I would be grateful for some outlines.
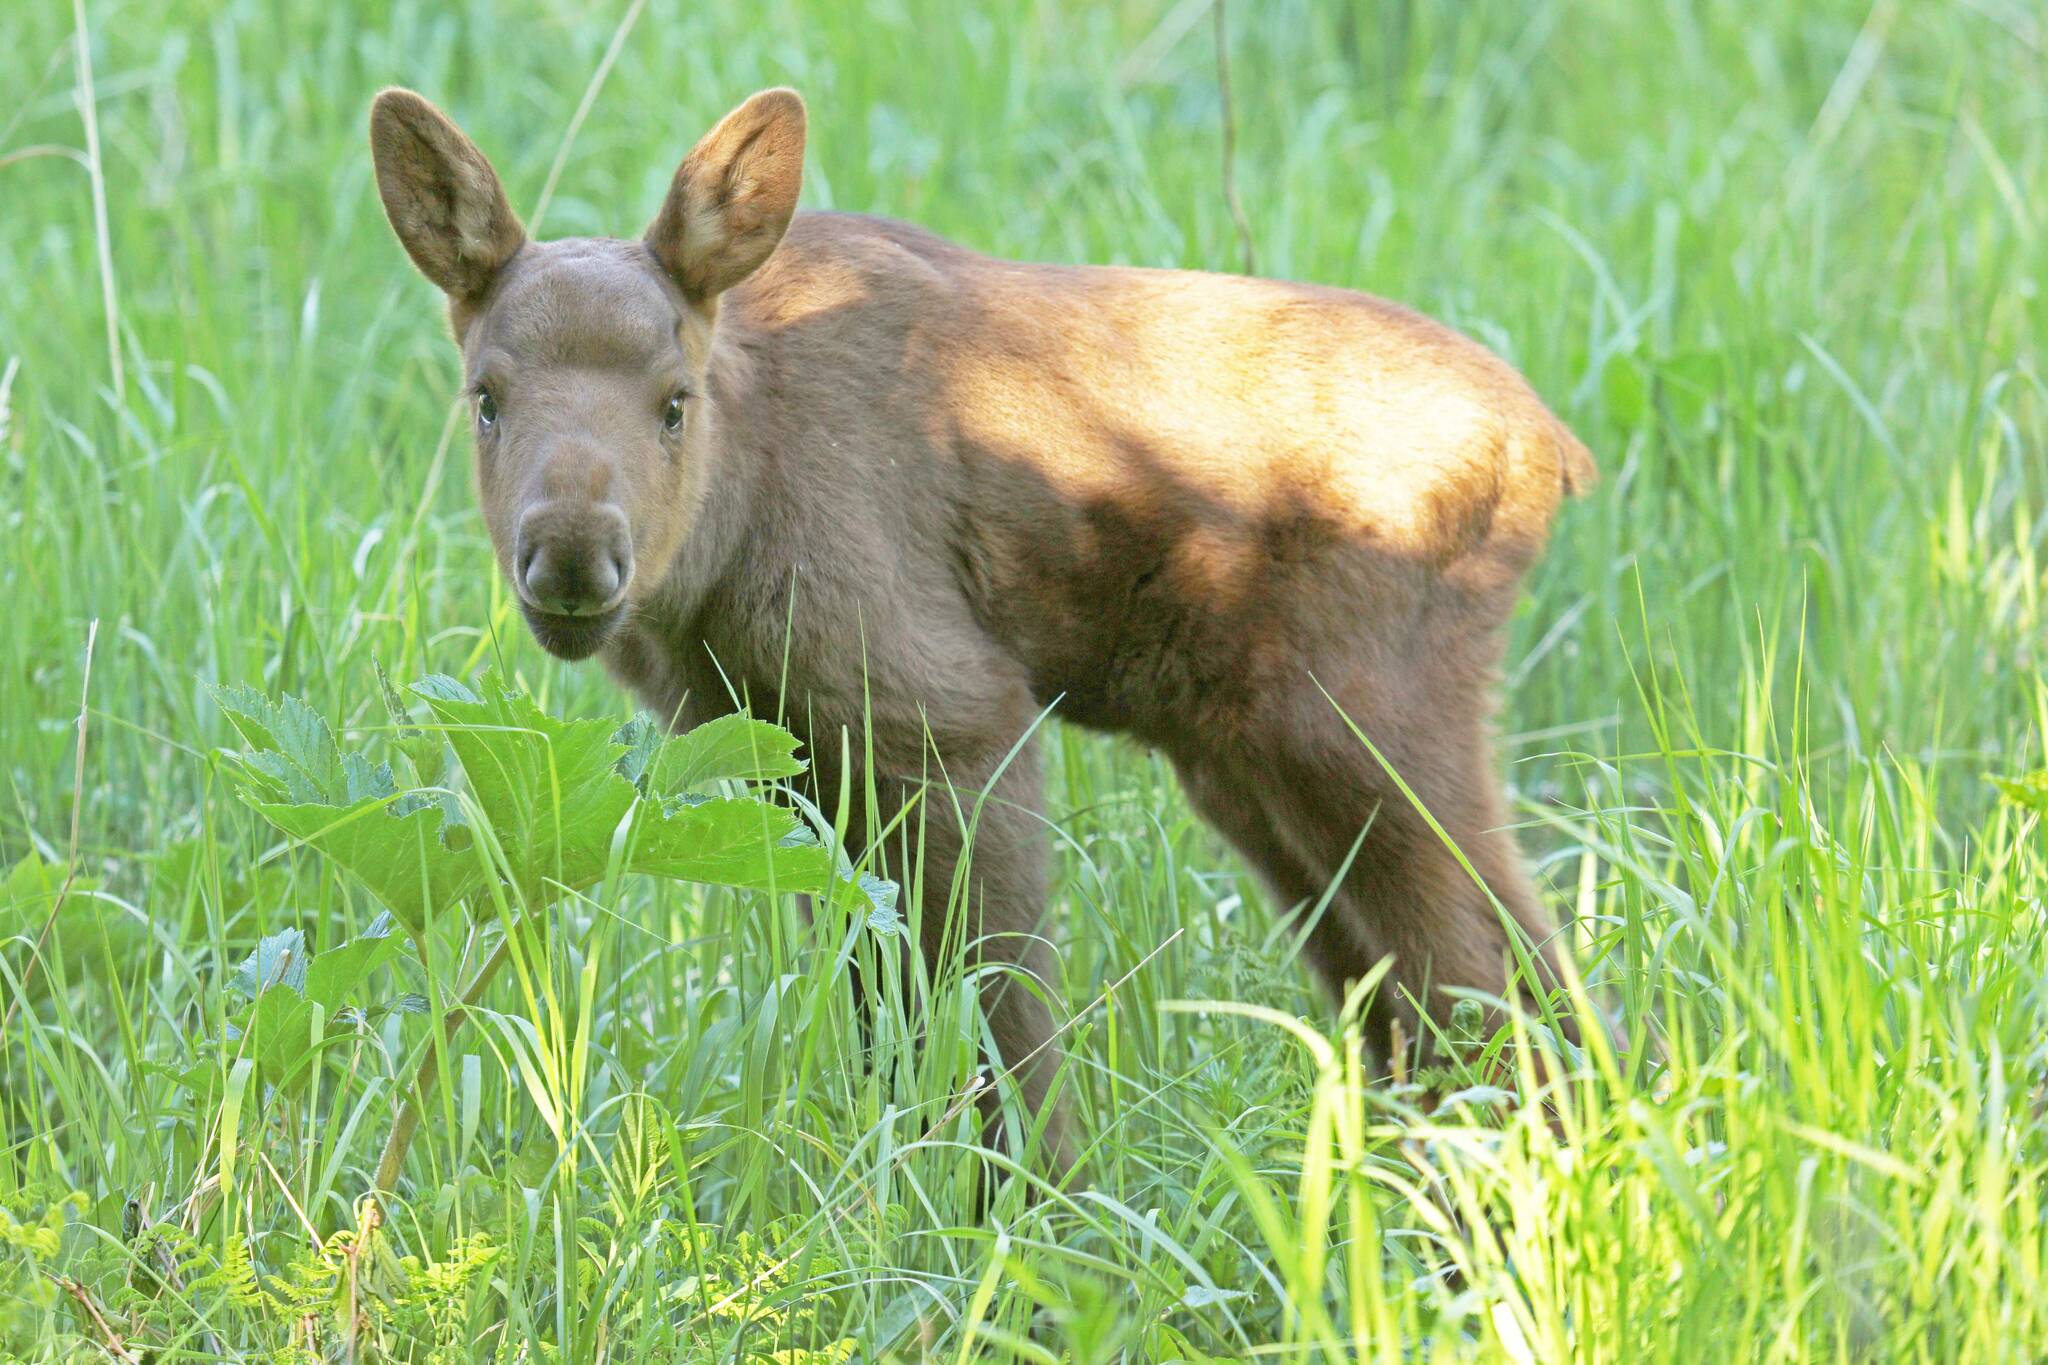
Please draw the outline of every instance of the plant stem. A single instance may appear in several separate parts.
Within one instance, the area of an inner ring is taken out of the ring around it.
[[[1233,108],[1229,60],[1228,27],[1225,0],[1213,0],[1212,11],[1215,23],[1215,39],[1222,139],[1222,177],[1224,198],[1239,237],[1245,275],[1257,274],[1257,255],[1250,225],[1236,186],[1235,171],[1236,127]]]
[[[374,1190],[386,1195],[394,1189],[406,1155],[421,1119],[426,1102],[438,1080],[440,1057],[507,958],[512,938],[523,926],[515,924],[480,965],[457,1002],[440,1020],[439,1046],[430,1046],[420,1061],[414,1080],[390,1131],[375,1175]]]

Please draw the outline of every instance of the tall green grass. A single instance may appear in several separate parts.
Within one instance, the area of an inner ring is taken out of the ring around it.
[[[695,135],[752,88],[793,83],[811,102],[807,203],[898,215],[1000,255],[1232,269],[1211,27],[1201,3],[568,3],[90,3],[17,5],[0,16],[0,765],[0,1349],[34,1361],[100,1357],[639,1360],[2033,1360],[2048,1354],[2048,799],[1987,782],[2043,768],[2048,408],[2048,22],[2031,2],[1270,0],[1229,6],[1237,183],[1264,272],[1372,289],[1444,317],[1514,359],[1599,455],[1605,482],[1565,516],[1513,629],[1502,732],[1532,858],[1580,944],[1586,1050],[1522,1029],[1454,1075],[1369,1084],[1353,1037],[1277,951],[1286,929],[1149,756],[1056,727],[1048,733],[1068,1079],[1086,1159],[1064,1191],[988,1180],[956,1103],[976,1065],[968,983],[902,977],[854,918],[806,923],[786,898],[628,881],[578,900],[460,1038],[396,1202],[361,1203],[424,1019],[401,1008],[364,1025],[304,1094],[213,1093],[179,1079],[223,1033],[234,967],[264,935],[296,927],[319,949],[361,933],[378,909],[315,855],[282,847],[224,781],[213,684],[293,693],[372,744],[389,728],[375,673],[508,671],[558,713],[624,716],[625,701],[594,673],[549,662],[523,634],[493,571],[449,407],[456,371],[435,301],[388,237],[371,186],[362,120],[379,85],[413,84],[449,107],[496,160],[517,205],[549,235],[638,230]],[[383,999],[428,993],[491,932],[456,925],[378,980]],[[882,983],[866,1054],[845,983],[850,955]]]

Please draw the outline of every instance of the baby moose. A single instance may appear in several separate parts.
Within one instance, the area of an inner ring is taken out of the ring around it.
[[[897,222],[844,213],[797,213],[807,115],[793,91],[762,91],[725,117],[684,159],[652,224],[640,238],[529,241],[486,157],[420,95],[393,88],[375,99],[370,130],[379,193],[395,232],[418,268],[446,294],[473,421],[480,500],[496,556],[540,645],[568,661],[595,656],[652,711],[690,726],[744,702],[794,724],[825,800],[873,789],[886,816],[924,795],[921,934],[931,959],[964,943],[980,964],[987,1034],[1058,1165],[1070,1150],[1049,1091],[1059,1063],[1047,990],[1053,955],[1042,933],[1047,845],[1032,727],[1041,713],[1132,737],[1169,757],[1195,807],[1257,868],[1282,907],[1327,906],[1302,940],[1310,968],[1336,995],[1390,957],[1366,1017],[1380,1041],[1423,1037],[1459,987],[1506,994],[1514,955],[1499,905],[1549,960],[1548,929],[1509,831],[1489,742],[1490,693],[1510,609],[1562,497],[1595,478],[1589,454],[1509,366],[1475,343],[1399,306],[1346,290],[1191,272],[1022,264],[988,258]],[[939,778],[981,803],[965,886],[954,887],[964,835]],[[1417,803],[1471,862],[1477,882]]]

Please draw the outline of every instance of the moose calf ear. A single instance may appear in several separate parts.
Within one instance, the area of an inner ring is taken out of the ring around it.
[[[455,299],[470,299],[482,294],[498,271],[525,242],[525,235],[489,162],[459,128],[422,96],[406,89],[393,88],[382,91],[373,102],[369,126],[378,190],[393,230],[422,274]]]
[[[687,155],[676,173],[666,200],[644,239],[687,296],[704,302],[740,282],[770,256],[793,216],[800,189],[807,116],[800,96],[786,88],[760,91],[730,113]]]

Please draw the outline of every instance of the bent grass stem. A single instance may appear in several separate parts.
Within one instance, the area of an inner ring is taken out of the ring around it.
[[[393,1192],[404,1160],[420,1122],[426,1104],[438,1081],[441,1057],[506,960],[513,938],[524,925],[516,923],[481,963],[455,1005],[440,1018],[436,1036],[423,1055],[388,1136],[375,1176],[374,1189],[379,1195]]]

